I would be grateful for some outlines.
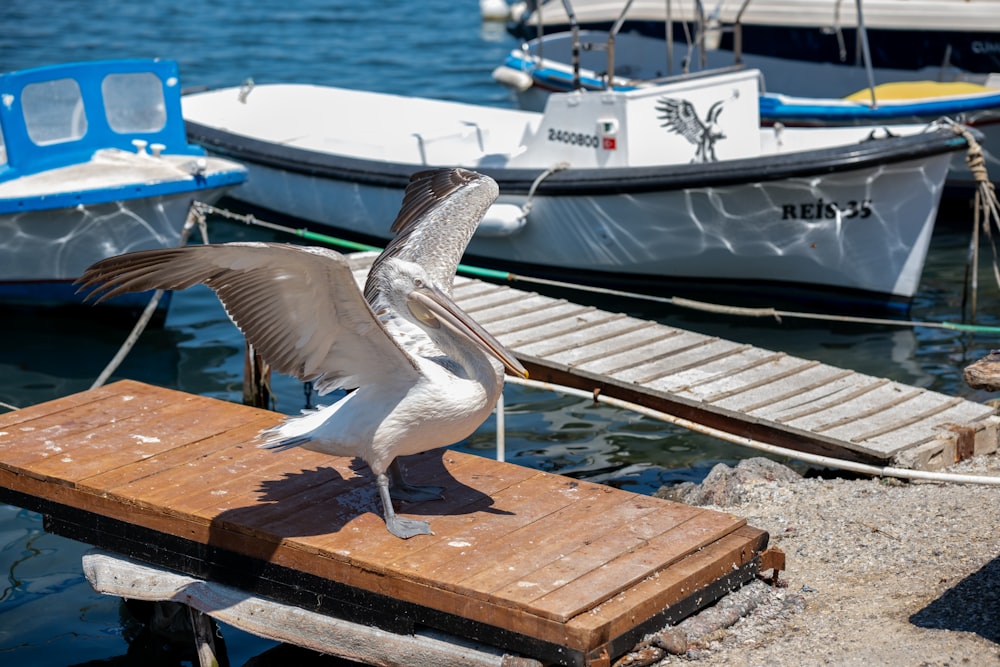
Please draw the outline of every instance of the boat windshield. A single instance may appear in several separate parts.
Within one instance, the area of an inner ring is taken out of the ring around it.
[[[80,139],[86,133],[88,124],[80,88],[76,80],[69,78],[27,84],[24,88],[22,95],[22,105],[26,129],[31,140],[38,145],[47,145]]]
[[[159,77],[150,72],[109,74],[102,82],[102,91],[108,124],[113,131],[124,134],[156,132],[163,129],[167,121],[163,90],[163,85]]]

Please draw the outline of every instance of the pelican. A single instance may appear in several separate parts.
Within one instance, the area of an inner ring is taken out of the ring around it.
[[[356,389],[332,405],[291,417],[259,435],[262,448],[300,447],[333,455],[360,457],[373,471],[388,531],[403,539],[432,532],[426,522],[397,516],[391,499],[418,501],[442,497],[440,487],[412,487],[404,478],[395,458],[453,444],[469,436],[490,414],[502,392],[504,369],[527,378],[527,372],[508,350],[450,299],[456,267],[475,229],[498,194],[498,186],[490,177],[462,169],[440,169],[415,173],[405,191],[400,211],[391,228],[396,234],[371,267],[363,292],[359,290],[344,255],[330,249],[274,243],[225,243],[134,252],[102,260],[89,267],[77,282],[98,302],[122,293],[155,289],[180,290],[201,282],[214,290],[232,320],[261,357],[276,370],[313,383],[321,395],[339,388]]]

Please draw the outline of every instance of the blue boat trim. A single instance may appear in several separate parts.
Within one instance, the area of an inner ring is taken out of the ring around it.
[[[792,124],[807,122],[838,124],[866,124],[882,122],[919,122],[947,116],[952,117],[975,112],[991,112],[1000,119],[1000,92],[989,94],[923,99],[911,102],[884,102],[872,108],[868,103],[836,100],[831,103],[770,93],[761,93],[759,100],[761,120],[768,123],[781,122]],[[574,90],[572,74],[566,70],[535,65],[530,61],[512,53],[506,58],[505,67],[531,75],[534,87],[553,92],[567,92]],[[604,80],[581,75],[579,79],[579,87],[588,90],[604,90]],[[628,91],[638,89],[636,85],[618,85],[613,88],[618,91]]]
[[[83,191],[41,195],[34,197],[7,199],[0,199],[0,214],[7,214],[30,211],[52,210],[83,205],[84,206],[158,197],[187,193],[196,193],[202,190],[239,185],[245,181],[247,175],[242,171],[227,171],[206,176],[200,176],[156,183],[137,183],[108,188],[101,188]]]

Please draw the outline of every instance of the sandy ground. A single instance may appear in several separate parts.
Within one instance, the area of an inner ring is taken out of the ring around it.
[[[681,500],[746,516],[750,525],[769,531],[772,542],[787,555],[787,571],[782,573],[783,587],[772,588],[759,581],[732,596],[755,599],[735,624],[708,632],[695,624],[683,655],[658,656],[653,651],[632,664],[794,665],[1000,665],[1000,486],[965,485],[887,480],[802,478],[785,467],[756,459],[742,470],[719,466],[702,485],[677,489]],[[990,454],[957,465],[948,472],[1000,476],[1000,455]]]

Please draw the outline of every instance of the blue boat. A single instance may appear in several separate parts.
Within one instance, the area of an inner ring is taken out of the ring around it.
[[[245,182],[247,173],[242,164],[206,155],[204,150],[187,142],[180,101],[181,89],[177,63],[169,60],[131,59],[71,63],[0,74],[0,307],[70,309],[82,303],[72,282],[94,261],[123,252],[178,245],[193,201],[213,203],[229,188]],[[150,296],[134,295],[108,302],[112,308],[141,309]]]

